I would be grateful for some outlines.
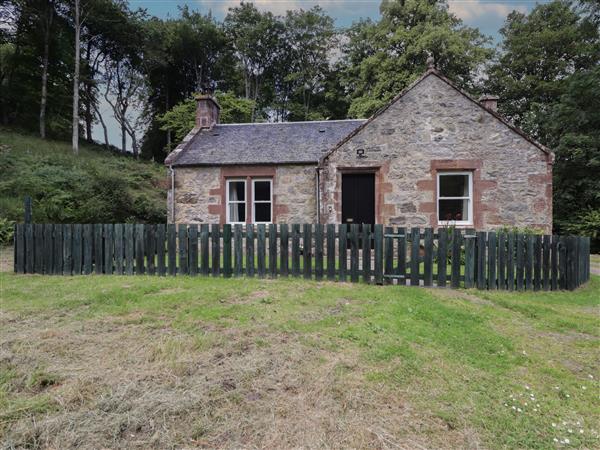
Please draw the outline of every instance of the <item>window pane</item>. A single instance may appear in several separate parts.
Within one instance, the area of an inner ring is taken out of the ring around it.
[[[459,197],[468,196],[469,192],[468,175],[440,175],[439,179],[440,181],[440,188],[439,193],[440,197]]]
[[[469,200],[439,200],[438,220],[443,221],[469,221]]]
[[[268,181],[256,181],[254,184],[254,199],[258,201],[271,201],[270,182]]]
[[[271,203],[254,203],[255,213],[255,222],[271,222]]]
[[[246,222],[245,211],[245,203],[229,203],[229,222]]]
[[[229,181],[229,201],[245,201],[245,181]]]

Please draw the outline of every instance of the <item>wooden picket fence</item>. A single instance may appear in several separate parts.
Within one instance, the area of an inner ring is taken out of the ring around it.
[[[14,270],[18,273],[77,275],[81,274],[156,275],[203,275],[230,277],[285,277],[290,276],[308,279],[386,284],[403,284],[441,287],[516,290],[541,290],[574,289],[589,280],[590,239],[586,237],[539,235],[452,229],[411,229],[364,225],[280,224],[259,225],[115,224],[25,224],[16,224]]]

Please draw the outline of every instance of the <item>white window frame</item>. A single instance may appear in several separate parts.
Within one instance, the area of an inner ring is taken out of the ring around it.
[[[437,171],[437,176],[436,209],[436,217],[439,225],[447,226],[448,225],[466,226],[473,225],[473,171],[453,171],[449,170],[447,171]],[[451,197],[440,197],[440,178],[446,175],[459,175],[468,176],[468,183],[469,195],[467,196]],[[469,220],[440,220],[439,218],[440,200],[464,200],[468,200],[468,214]]]
[[[270,178],[251,178],[252,186],[252,224],[267,224],[272,223],[273,219],[273,180]],[[256,222],[256,209],[255,207],[256,203],[270,203],[270,215],[271,221],[265,222]],[[255,200],[256,194],[255,196],[256,191],[255,186],[256,182],[269,182],[270,196],[269,200]]]
[[[248,211],[247,186],[247,180],[244,178],[227,178],[226,181],[226,222],[229,224],[246,224],[246,222]],[[245,214],[244,221],[240,221],[234,222],[230,220],[230,204],[239,204],[244,202],[245,206]],[[230,182],[243,182],[244,186],[244,200],[230,201]]]

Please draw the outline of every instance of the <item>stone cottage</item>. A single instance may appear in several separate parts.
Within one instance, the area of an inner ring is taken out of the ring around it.
[[[535,227],[550,233],[552,226],[552,153],[496,113],[497,97],[485,96],[475,101],[434,68],[430,67],[420,78],[369,119],[279,123],[219,124],[219,104],[210,96],[198,96],[196,126],[164,162],[171,170],[171,188],[168,195],[169,221],[180,223],[381,223],[389,225],[432,227],[450,225],[488,229],[504,226]]]

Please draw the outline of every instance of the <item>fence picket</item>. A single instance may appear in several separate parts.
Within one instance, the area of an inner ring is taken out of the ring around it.
[[[394,266],[394,239],[389,236],[393,235],[394,231],[393,227],[385,227],[384,232],[384,284],[393,284]]]
[[[190,224],[188,230],[188,259],[189,271],[190,275],[195,276],[198,274],[198,251],[199,247],[198,242],[198,224]]]
[[[383,274],[383,225],[377,223],[374,227],[374,282],[379,285],[383,284],[384,279]]]
[[[506,259],[507,263],[507,279],[506,283],[508,291],[514,291],[515,287],[515,234],[511,232],[507,234],[507,255]]]
[[[169,275],[174,276],[177,274],[177,228],[176,224],[171,223],[167,225],[167,242],[168,264],[168,271]]]
[[[542,281],[542,235],[536,235],[534,242],[534,263],[533,286],[535,291],[539,291],[541,289]]]
[[[103,224],[104,236],[103,264],[103,273],[108,274],[113,274],[114,243],[113,230],[113,224]]]
[[[406,278],[406,265],[407,243],[406,229],[403,227],[399,227],[397,231],[398,236],[397,259],[397,268],[398,284],[405,285],[407,281]]]
[[[137,224],[135,227],[135,275],[141,275],[145,273],[145,228],[144,224]]]
[[[272,223],[269,224],[268,241],[268,252],[269,258],[268,260],[269,274],[271,278],[276,278],[277,276],[278,261],[277,254],[277,225]]]
[[[34,269],[35,273],[42,274],[43,272],[43,243],[44,245],[43,236],[43,224],[34,224],[33,228],[34,246]]]
[[[124,248],[123,231],[123,224],[114,224],[114,270],[116,274],[121,275],[123,274]]]
[[[474,287],[475,277],[475,265],[476,267],[475,255],[476,237],[474,229],[467,229],[464,237],[465,243],[465,268],[464,272],[465,280],[464,286],[468,289]]]
[[[447,279],[447,256],[448,258],[447,244],[448,234],[446,229],[440,228],[438,231],[438,242],[437,265],[437,287],[446,287]]]
[[[248,224],[246,230],[246,275],[250,277],[254,277],[254,227],[252,224]]]
[[[166,274],[165,246],[166,236],[166,228],[165,224],[158,224],[156,230],[156,240],[157,262],[157,271],[159,276],[165,276]]]
[[[305,279],[310,279],[312,275],[312,225],[308,224],[303,224],[303,238],[302,242],[303,262],[303,275]]]
[[[134,258],[135,252],[134,241],[134,237],[135,233],[134,224],[125,224],[124,234],[125,236],[125,274],[130,276],[134,274]]]
[[[350,255],[350,278],[351,282],[358,282],[359,278],[359,225],[354,223],[350,225],[350,244],[351,248]]]
[[[25,273],[34,273],[34,242],[33,238],[34,230],[33,224],[29,223],[25,223]],[[58,270],[62,271],[62,267]]]
[[[424,286],[432,286],[433,284],[433,229],[429,227],[424,229]]]
[[[220,228],[219,224],[212,224],[211,229],[211,275],[217,277],[220,273],[220,235]]]
[[[361,241],[362,247],[362,268],[363,282],[367,283],[371,283],[371,224],[362,224],[362,237]]]
[[[241,224],[235,224],[233,232],[234,232],[234,276],[239,277],[243,275],[243,229]]]
[[[506,290],[506,233],[502,232],[499,232],[497,238],[498,236],[498,248],[497,252],[498,256],[497,266],[498,280],[498,290]]]
[[[54,274],[53,265],[54,254],[53,249],[53,232],[54,224],[44,224],[44,274]],[[87,274],[91,273],[91,239],[89,239],[90,244],[89,251],[90,268],[88,272],[85,268],[83,273]],[[91,230],[91,226],[87,224],[84,226],[87,227]],[[90,232],[91,237],[91,231]]]
[[[61,224],[54,224],[53,241],[53,250],[54,254],[53,263],[53,268],[52,273],[57,274],[62,274],[63,268],[63,228]],[[102,230],[100,224],[100,242],[102,242]],[[100,255],[102,254],[102,250],[100,248]]]
[[[82,272],[82,224],[73,224],[73,245],[72,249],[73,267],[72,271],[73,275],[80,275]]]
[[[280,224],[280,266],[279,271],[281,276],[288,277],[289,273],[289,229],[288,224]]]
[[[533,290],[533,276],[533,266],[534,244],[534,236],[530,234],[526,236],[526,245],[525,270],[525,290]]]
[[[336,271],[335,263],[336,259],[335,246],[336,241],[335,232],[335,224],[327,224],[326,231],[326,236],[327,242],[326,246],[327,256],[327,279],[331,281],[335,281]]]
[[[63,275],[72,275],[72,224],[62,224],[63,232],[63,267],[62,271]]]
[[[419,282],[420,254],[420,229],[412,227],[411,232],[411,247],[410,270],[410,286],[419,286]]]
[[[95,274],[103,274],[103,225],[101,224],[94,224],[93,226],[94,238],[93,242],[94,266],[94,270]],[[55,236],[55,247],[59,236],[59,232],[62,236],[62,228],[55,226],[54,232]],[[60,265],[62,265],[62,255],[59,255],[59,253],[55,253],[55,269],[58,264],[57,258],[61,259]],[[62,241],[60,245],[62,246]]]
[[[230,278],[232,274],[232,229],[230,224],[224,224],[223,227],[223,274],[225,278]]]
[[[489,231],[488,234],[488,290],[496,290],[497,286],[497,273],[496,269],[497,255],[497,236],[495,231]]]
[[[178,275],[185,275],[189,274],[188,257],[188,230],[187,225],[183,224],[179,224],[177,229],[178,253]]]
[[[155,224],[145,224],[145,247],[146,253],[147,273],[150,275],[155,275],[156,271],[155,262],[156,242],[155,235]]]
[[[522,291],[524,288],[524,281],[525,259],[525,236],[517,232],[515,236],[516,244],[516,287],[518,291]]]
[[[324,271],[323,269],[324,249],[323,251],[324,243],[324,228],[323,224],[315,224],[314,241],[314,249],[315,267],[315,279],[319,281],[323,279],[323,275]]]
[[[257,227],[257,273],[259,278],[264,278],[266,274],[266,260],[265,262],[266,254],[266,229],[265,224],[258,224]]]
[[[300,273],[300,224],[292,224],[292,276],[298,277]]]
[[[210,234],[209,224],[201,224],[200,229],[200,259],[201,273],[204,275],[209,275],[210,271],[209,257],[210,255],[210,244],[209,240]]]
[[[340,224],[338,227],[338,250],[339,272],[339,281],[345,282],[347,279],[347,249],[348,245],[347,240],[348,233],[346,224]]]
[[[560,236],[557,243],[558,251],[558,288],[562,290],[567,289],[567,256],[566,237]]]
[[[460,288],[460,278],[461,260],[462,238],[462,234],[460,229],[455,228],[453,233],[452,242],[452,249],[451,272],[451,288]]]
[[[477,239],[476,246],[477,267],[476,274],[476,284],[478,289],[486,289],[487,285],[486,276],[486,256],[487,234],[484,232],[476,232]]]

